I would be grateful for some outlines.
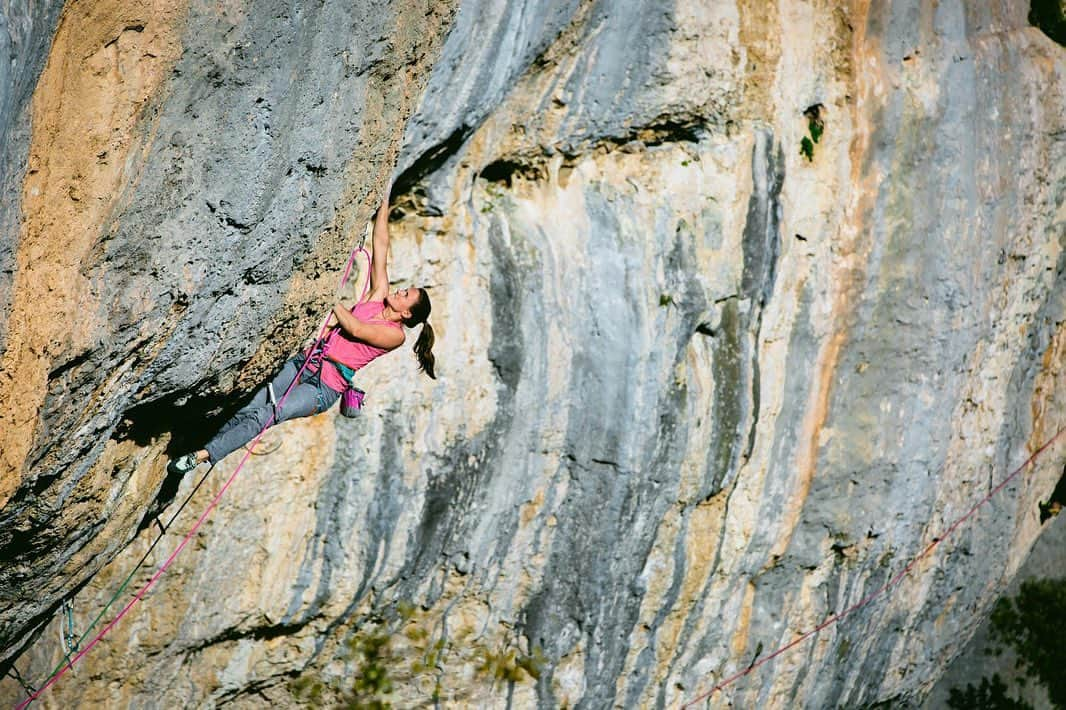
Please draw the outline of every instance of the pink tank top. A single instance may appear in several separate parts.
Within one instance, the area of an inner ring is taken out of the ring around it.
[[[335,360],[340,361],[352,369],[358,371],[376,358],[388,352],[390,350],[373,346],[351,336],[338,327],[333,329],[324,344],[324,353]],[[382,323],[402,329],[402,324],[377,318],[384,306],[384,301],[370,301],[355,305],[350,312],[358,319],[365,322]],[[322,382],[335,391],[343,391],[347,385],[337,369],[330,363],[325,366],[322,372]],[[309,365],[309,371],[318,371],[314,365]]]

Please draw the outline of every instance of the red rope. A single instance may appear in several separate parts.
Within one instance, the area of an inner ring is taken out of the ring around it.
[[[166,571],[195,534],[240,472],[265,431],[274,423],[275,416],[273,411],[267,421],[251,443],[239,464],[176,548],[151,578],[134,596],[118,614],[82,649],[75,655],[38,690],[16,706],[16,710],[23,710],[63,676],[74,664],[91,650],[134,606]],[[278,402],[279,409],[297,382],[300,376],[309,363],[309,359],[305,359],[296,376]],[[341,288],[346,283],[357,253],[365,251],[361,245],[351,252],[341,283]],[[326,330],[330,319],[328,314],[316,338],[316,344],[321,340]]]
[[[887,582],[851,606],[830,616],[822,623],[752,664],[748,668],[721,681],[707,691],[682,705],[683,710],[707,698],[749,674],[757,668],[767,663],[856,611],[866,606],[901,582],[906,575],[926,556],[1005,487],[1024,470],[1030,465],[1066,432],[1066,427],[1063,427],[1002,481],[963,515],[956,520],[941,534],[933,538],[932,542],[917,555],[899,572]]]

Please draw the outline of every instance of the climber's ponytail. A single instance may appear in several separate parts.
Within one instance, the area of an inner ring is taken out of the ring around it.
[[[431,351],[435,338],[433,330],[427,321],[431,308],[429,296],[424,288],[419,288],[420,297],[417,303],[411,307],[411,318],[403,322],[406,327],[413,327],[420,323],[424,324],[414,347],[414,351],[419,363],[419,368],[431,378],[435,380],[435,359]]]
[[[435,380],[435,358],[431,350],[435,340],[433,329],[427,321],[423,326],[418,338],[414,346],[414,351],[419,363],[420,369],[431,378]]]

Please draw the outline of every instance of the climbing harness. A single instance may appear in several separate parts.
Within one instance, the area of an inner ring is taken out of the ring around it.
[[[100,641],[148,592],[173,563],[176,558],[189,543],[244,467],[265,432],[275,421],[275,416],[309,364],[309,360],[305,358],[296,376],[278,401],[274,412],[251,442],[247,451],[235,469],[173,551],[153,575],[134,595],[110,622],[82,647],[82,643],[126,588],[188,503],[195,495],[214,468],[213,463],[165,526],[156,518],[155,522],[162,530],[116,592],[80,637],[69,644],[65,633],[72,634],[73,607],[64,605],[64,609],[69,611],[67,632],[61,630],[61,640],[66,657],[52,672],[39,690],[24,682],[13,664],[12,668],[16,679],[27,693],[28,697],[16,706],[16,710],[23,710],[54,684]],[[350,254],[339,288],[346,285],[358,252],[363,252],[369,264],[369,256],[363,246],[370,229],[366,229],[357,247]],[[318,347],[326,333],[331,314],[327,314],[320,327],[312,348]],[[369,272],[367,278],[367,290],[369,286]]]
[[[681,705],[682,710],[691,707],[753,672],[757,668],[767,663],[876,600],[895,588],[921,560],[928,556],[934,549],[1010,483],[1015,478],[1030,466],[1066,432],[1066,425],[1041,446],[987,494],[937,536],[890,580],[864,597],[856,603],[839,612],[832,614],[820,624],[797,637],[766,656],[753,661],[747,668],[724,679],[705,692]]]
[[[326,361],[332,364],[345,382],[345,388],[341,393],[340,413],[347,418],[356,417],[360,412],[365,396],[365,392],[354,385],[353,380],[355,371],[342,362],[325,354],[321,346],[309,355],[310,363],[317,368],[313,377],[318,389],[318,411],[321,411],[323,406],[321,373]]]

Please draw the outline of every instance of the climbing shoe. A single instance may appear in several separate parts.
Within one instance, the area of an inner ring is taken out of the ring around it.
[[[184,475],[196,468],[198,464],[195,454],[188,453],[170,461],[167,467],[168,473],[176,475]]]

